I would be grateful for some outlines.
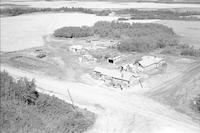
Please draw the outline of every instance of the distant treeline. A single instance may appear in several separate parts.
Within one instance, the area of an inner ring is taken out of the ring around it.
[[[115,11],[109,10],[104,10],[96,11],[91,9],[83,8],[73,8],[75,7],[70,8],[66,7],[58,8],[39,8],[21,7],[15,7],[13,8],[5,8],[1,9],[1,15],[8,16],[16,16],[18,15],[31,13],[38,12],[79,12],[91,14],[95,14],[98,16],[107,16],[111,13],[113,12],[119,15],[127,14],[131,16],[130,20],[131,19],[153,19],[172,20],[200,20],[198,17],[194,17],[194,15],[200,15],[200,12],[196,11],[184,11],[186,12],[172,11],[167,9],[165,10],[147,10],[129,9],[124,9]],[[122,18],[119,18],[119,20],[126,20],[126,18]]]
[[[70,8],[66,7],[58,8],[37,8],[21,7],[17,7],[13,8],[4,8],[0,10],[1,11],[1,15],[8,16],[15,16],[19,15],[32,13],[39,12],[79,12],[91,14],[95,14],[99,16],[105,16],[110,15],[108,14],[112,11],[107,10],[97,11],[91,10],[93,9],[81,8],[73,8],[75,7]]]
[[[183,12],[167,10],[145,10],[129,9],[125,9],[123,10],[119,10],[115,12],[116,14],[120,15],[124,14],[128,14],[132,17],[129,19],[154,19],[171,20],[200,20],[199,18],[192,16],[195,15],[200,15],[200,12],[194,11],[187,11]],[[122,17],[121,19],[123,19]]]
[[[112,22],[100,21],[96,23],[91,27],[65,27],[58,29],[54,32],[54,36],[56,37],[73,38],[82,37],[86,37],[95,35],[99,35],[100,37],[113,38],[121,40],[121,42],[116,48],[121,51],[135,51],[144,52],[158,48],[164,48],[162,47],[177,45],[177,42],[176,35],[171,28],[169,28],[163,25],[150,23],[146,24],[133,23],[133,24],[126,23]]]
[[[25,78],[18,80],[17,81],[6,72],[0,72],[0,88],[1,106],[0,110],[1,114],[0,124],[0,128],[3,133],[25,133],[25,132],[53,133],[57,132],[62,133],[81,133],[87,130],[94,122],[95,117],[93,113],[89,112],[86,110],[82,110],[76,107],[73,109],[72,105],[69,104],[53,96],[49,96],[44,94],[39,93],[36,89],[36,86],[34,80],[30,81]]]

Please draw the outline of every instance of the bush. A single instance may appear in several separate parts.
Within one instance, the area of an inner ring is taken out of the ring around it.
[[[200,57],[200,50],[196,49],[195,50],[192,46],[191,48],[186,48],[182,50],[181,55],[192,56],[196,57]]]
[[[167,47],[160,53],[163,54],[175,55],[179,55],[180,54],[180,50],[178,48],[174,47]]]
[[[107,16],[112,12],[109,10],[103,10],[101,11],[97,11],[95,14],[98,16]]]
[[[26,132],[38,132],[45,133],[56,132],[63,133],[67,132],[72,133],[80,133],[86,131],[94,122],[95,117],[92,113],[85,110],[78,109],[74,110],[71,105],[55,97],[50,96],[43,94],[39,93],[34,89],[36,88],[34,80],[30,81],[29,82],[26,78],[22,78],[16,81],[10,76],[5,72],[0,72],[0,80],[1,94],[0,92],[1,100],[1,107],[0,109],[1,113],[0,128],[3,133],[8,132],[13,132],[17,133]]]
[[[5,100],[9,99],[18,100],[27,104],[35,104],[36,101],[39,96],[39,94],[35,89],[36,86],[35,85],[34,80],[30,81],[29,82],[26,78],[22,78],[16,82],[14,82],[14,79],[5,72],[1,72],[1,81],[0,79],[1,87],[1,98],[5,99]]]

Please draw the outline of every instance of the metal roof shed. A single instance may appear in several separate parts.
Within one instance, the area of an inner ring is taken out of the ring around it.
[[[141,66],[144,68],[150,67],[150,66],[159,64],[160,62],[164,61],[164,58],[162,58],[151,56],[143,56],[141,61],[138,61],[138,62],[140,65]]]

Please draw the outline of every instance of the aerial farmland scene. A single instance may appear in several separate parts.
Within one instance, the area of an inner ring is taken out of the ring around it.
[[[0,107],[1,120],[0,121],[0,129],[1,133],[200,133],[200,0],[1,0],[0,5]]]

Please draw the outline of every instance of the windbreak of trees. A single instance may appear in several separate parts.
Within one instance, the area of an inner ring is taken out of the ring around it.
[[[21,80],[16,80],[12,77],[6,72],[0,72],[0,80],[1,94],[0,92],[1,100],[1,104],[0,113],[1,111],[0,128],[3,133],[10,132],[17,133],[28,132],[32,132],[53,133],[57,132],[62,133],[81,133],[87,130],[94,122],[95,117],[94,114],[85,110],[81,110],[75,106],[75,111],[71,105],[55,97],[46,95],[41,93],[37,92],[36,87],[34,80],[30,81],[25,78],[19,79]]]

